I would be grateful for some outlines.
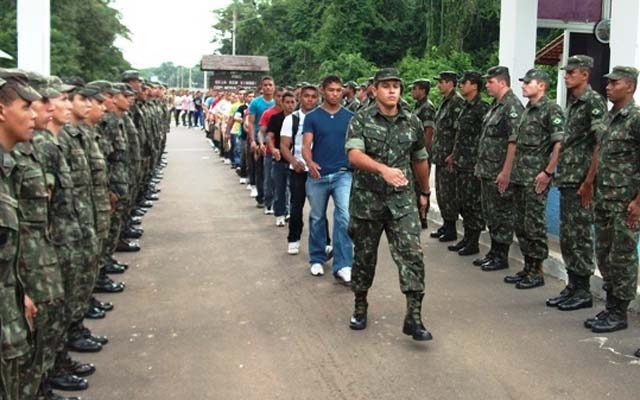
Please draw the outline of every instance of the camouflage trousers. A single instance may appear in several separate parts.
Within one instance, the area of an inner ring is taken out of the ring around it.
[[[30,362],[26,362],[20,366],[20,374],[21,400],[36,400],[38,397],[38,392],[43,379],[52,369],[54,365],[56,354],[62,347],[64,342],[66,325],[64,319],[64,310],[65,308],[63,300],[58,300],[46,303],[37,303],[38,312],[34,322],[34,339],[33,356]]]
[[[436,165],[436,198],[443,221],[454,221],[458,219],[459,209],[457,204],[456,185],[456,176],[455,172],[446,170],[446,167]]]
[[[485,223],[482,214],[482,206],[480,184],[480,179],[475,176],[473,171],[461,170],[456,170],[456,188],[457,202],[463,221],[464,233],[474,232],[478,232],[484,229]]]
[[[99,246],[97,238],[90,241],[84,240],[59,246],[57,249],[59,260],[62,269],[65,291],[65,320],[68,325],[76,321],[82,320],[87,310],[89,302],[98,274],[98,266],[97,259]]]
[[[0,399],[5,400],[21,400],[21,394],[20,367],[22,363],[27,363],[31,360],[29,356],[23,356],[8,360],[0,359]]]
[[[523,255],[540,260],[545,260],[548,256],[547,234],[546,227],[546,203],[548,192],[548,188],[541,194],[536,194],[534,185],[527,186],[519,185],[513,185],[515,217],[514,224],[515,233],[518,239],[520,249]]]
[[[504,193],[500,194],[496,185],[493,180],[481,178],[481,189],[482,211],[484,219],[488,225],[492,241],[502,244],[509,245],[513,242],[514,207],[513,200],[513,185],[510,185]]]
[[[627,214],[625,204],[615,210],[596,207],[595,212],[595,244],[598,269],[602,274],[605,285],[609,287],[616,298],[623,300],[633,300],[636,295],[638,276],[638,239],[639,229],[631,229],[626,225]]]
[[[117,202],[116,211],[111,214],[110,227],[107,239],[103,241],[102,252],[99,262],[99,266],[102,267],[111,262],[112,257],[115,252],[126,218],[129,205],[129,199],[122,199]]]
[[[420,236],[421,229],[417,212],[413,212],[396,219],[392,218],[391,214],[387,209],[385,213],[386,218],[378,220],[368,220],[351,217],[349,224],[349,234],[353,241],[354,251],[351,288],[355,293],[367,291],[372,285],[376,269],[378,248],[383,230],[388,238],[390,251],[399,271],[400,288],[403,293],[414,291],[424,292],[425,286],[425,271]]]
[[[572,272],[579,276],[586,277],[591,276],[594,272],[595,268],[594,257],[594,237],[592,227],[594,220],[594,213],[593,206],[586,208],[582,206],[580,197],[577,192],[577,187],[560,188],[560,244],[562,256],[567,270]]]

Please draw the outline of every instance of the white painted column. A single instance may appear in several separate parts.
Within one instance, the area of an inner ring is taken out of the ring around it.
[[[500,32],[499,55],[499,64],[509,68],[514,92],[522,101],[521,91],[518,87],[518,78],[523,77],[527,70],[533,68],[535,59],[536,48],[538,0],[501,0]]]
[[[50,0],[17,0],[17,37],[18,57],[17,62],[19,68],[34,71],[46,75],[50,75]]]
[[[636,0],[616,0],[612,2],[611,25],[610,48],[611,50],[610,63],[611,68],[618,65],[640,67],[640,3]],[[636,101],[640,101],[640,91],[637,90],[635,94]]]

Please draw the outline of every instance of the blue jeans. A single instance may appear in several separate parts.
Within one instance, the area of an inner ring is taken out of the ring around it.
[[[273,204],[274,210],[274,214],[276,217],[280,216],[284,216],[288,214],[289,205],[287,193],[288,185],[287,185],[289,174],[288,163],[274,161],[272,164],[272,175],[274,186],[274,200]]]
[[[314,179],[309,176],[306,182],[306,193],[311,209],[309,215],[309,247],[310,264],[318,263],[323,264],[328,260],[324,249],[327,244],[326,226],[327,222],[326,215],[329,197],[333,199],[334,206],[333,223],[333,235],[332,233],[334,257],[332,270],[334,274],[343,267],[352,267],[352,241],[348,234],[349,213],[348,209],[352,179],[351,171],[340,171],[323,176],[318,179]]]
[[[266,153],[263,158],[263,180],[264,178],[263,186],[264,200],[264,204],[266,208],[273,208],[274,191],[274,187],[272,173],[272,167],[273,161],[271,153]]]

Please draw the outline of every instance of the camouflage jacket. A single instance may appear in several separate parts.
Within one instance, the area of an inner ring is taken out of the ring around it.
[[[510,179],[514,184],[525,185],[534,185],[536,176],[548,165],[554,143],[563,141],[564,115],[559,105],[544,95],[536,104],[528,103],[519,122],[516,144],[516,152]]]
[[[78,222],[82,230],[84,239],[93,243],[96,241],[95,211],[93,205],[93,200],[92,175],[88,155],[85,151],[85,143],[87,139],[83,136],[80,130],[75,126],[68,124],[63,128],[58,137],[65,158],[70,168],[73,185],[73,202],[78,218]]]
[[[423,131],[428,128],[435,128],[435,108],[432,102],[426,97],[422,100],[416,102],[415,107],[413,113],[421,122],[423,127]]]
[[[123,117],[124,127],[128,143],[128,159],[133,160],[129,164],[129,184],[134,186],[138,184],[138,177],[140,167],[143,160],[141,152],[139,133],[129,113],[125,112],[122,117]]]
[[[428,154],[424,147],[422,123],[408,111],[403,109],[394,117],[383,116],[380,112],[378,106],[373,106],[355,115],[350,122],[347,133],[346,150],[355,149],[362,151],[374,160],[390,167],[401,169],[408,181],[413,182],[412,161],[427,160]],[[353,180],[350,201],[350,215],[358,218],[369,219],[384,219],[387,208],[393,218],[398,218],[416,211],[415,193],[411,184],[401,187],[395,188],[387,184],[380,175],[356,169],[353,174]]]
[[[65,158],[62,146],[56,135],[48,130],[34,132],[33,144],[46,175],[48,189],[51,193],[50,208],[50,219],[51,237],[54,245],[60,245],[73,243],[83,239],[83,234],[78,221],[78,216],[74,204],[74,184],[71,174],[71,170]]]
[[[343,107],[354,113],[360,108],[360,102],[355,96],[350,99],[345,99],[343,102]]]
[[[18,202],[15,197],[14,183],[11,177],[16,167],[15,159],[0,146],[0,293],[0,329],[1,347],[0,354],[4,360],[10,360],[25,355],[30,351],[29,336],[29,329],[24,314],[24,293],[22,284],[17,275],[17,264],[19,233],[18,210]]]
[[[108,176],[109,190],[117,195],[119,199],[127,199],[129,192],[128,184],[129,180],[129,162],[128,141],[124,131],[124,121],[112,113],[106,113],[98,125],[101,141],[109,144],[101,146],[103,154],[107,161],[108,165]]]
[[[593,154],[598,138],[602,136],[606,126],[607,111],[605,102],[601,95],[588,86],[578,98],[571,96],[565,114],[564,139],[560,154],[558,168],[558,174],[554,181],[558,187],[578,187],[585,179],[589,169]]]
[[[510,88],[499,101],[494,100],[488,112],[483,119],[481,135],[478,146],[478,154],[475,172],[477,177],[494,180],[502,169],[505,161],[507,151],[508,143],[516,141],[517,130],[520,118],[524,109],[520,101],[515,95]]]
[[[482,127],[482,120],[490,108],[489,104],[482,100],[481,96],[478,94],[473,100],[465,102],[459,117],[455,124],[456,132],[454,147],[452,152],[455,168],[459,170],[469,170],[473,171],[477,160],[478,144]]]
[[[637,196],[640,185],[640,107],[632,100],[629,104],[617,111],[609,111],[609,120],[607,129],[600,141],[599,154],[596,177],[596,207],[618,211],[625,211],[629,203]]]
[[[95,127],[84,124],[80,127],[84,139],[83,143],[85,153],[87,156],[91,172],[92,192],[96,231],[98,238],[105,239],[108,235],[110,225],[111,211],[111,207],[108,184],[108,170],[106,161],[99,146],[100,136]]]
[[[64,298],[64,292],[61,271],[53,244],[50,240],[49,227],[49,193],[44,170],[30,142],[23,142],[16,145],[12,153],[17,165],[16,171],[13,176],[18,204],[18,215],[20,232],[18,262],[18,274],[23,282],[25,291],[36,304],[58,300]]]
[[[151,133],[146,120],[145,111],[143,107],[144,103],[141,101],[137,101],[130,107],[129,111],[135,127],[138,132],[138,135],[140,147],[141,158],[144,159],[148,158],[150,154],[149,142]]]
[[[454,89],[448,96],[443,99],[436,113],[435,120],[435,130],[433,138],[431,153],[433,163],[439,166],[443,166],[447,157],[452,154],[455,137],[455,125],[460,113],[464,106],[464,100]]]

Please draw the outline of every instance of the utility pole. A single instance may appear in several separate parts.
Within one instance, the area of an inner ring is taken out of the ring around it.
[[[235,2],[234,1],[233,10],[232,32],[232,55],[236,55],[236,40],[237,20],[237,3]]]

